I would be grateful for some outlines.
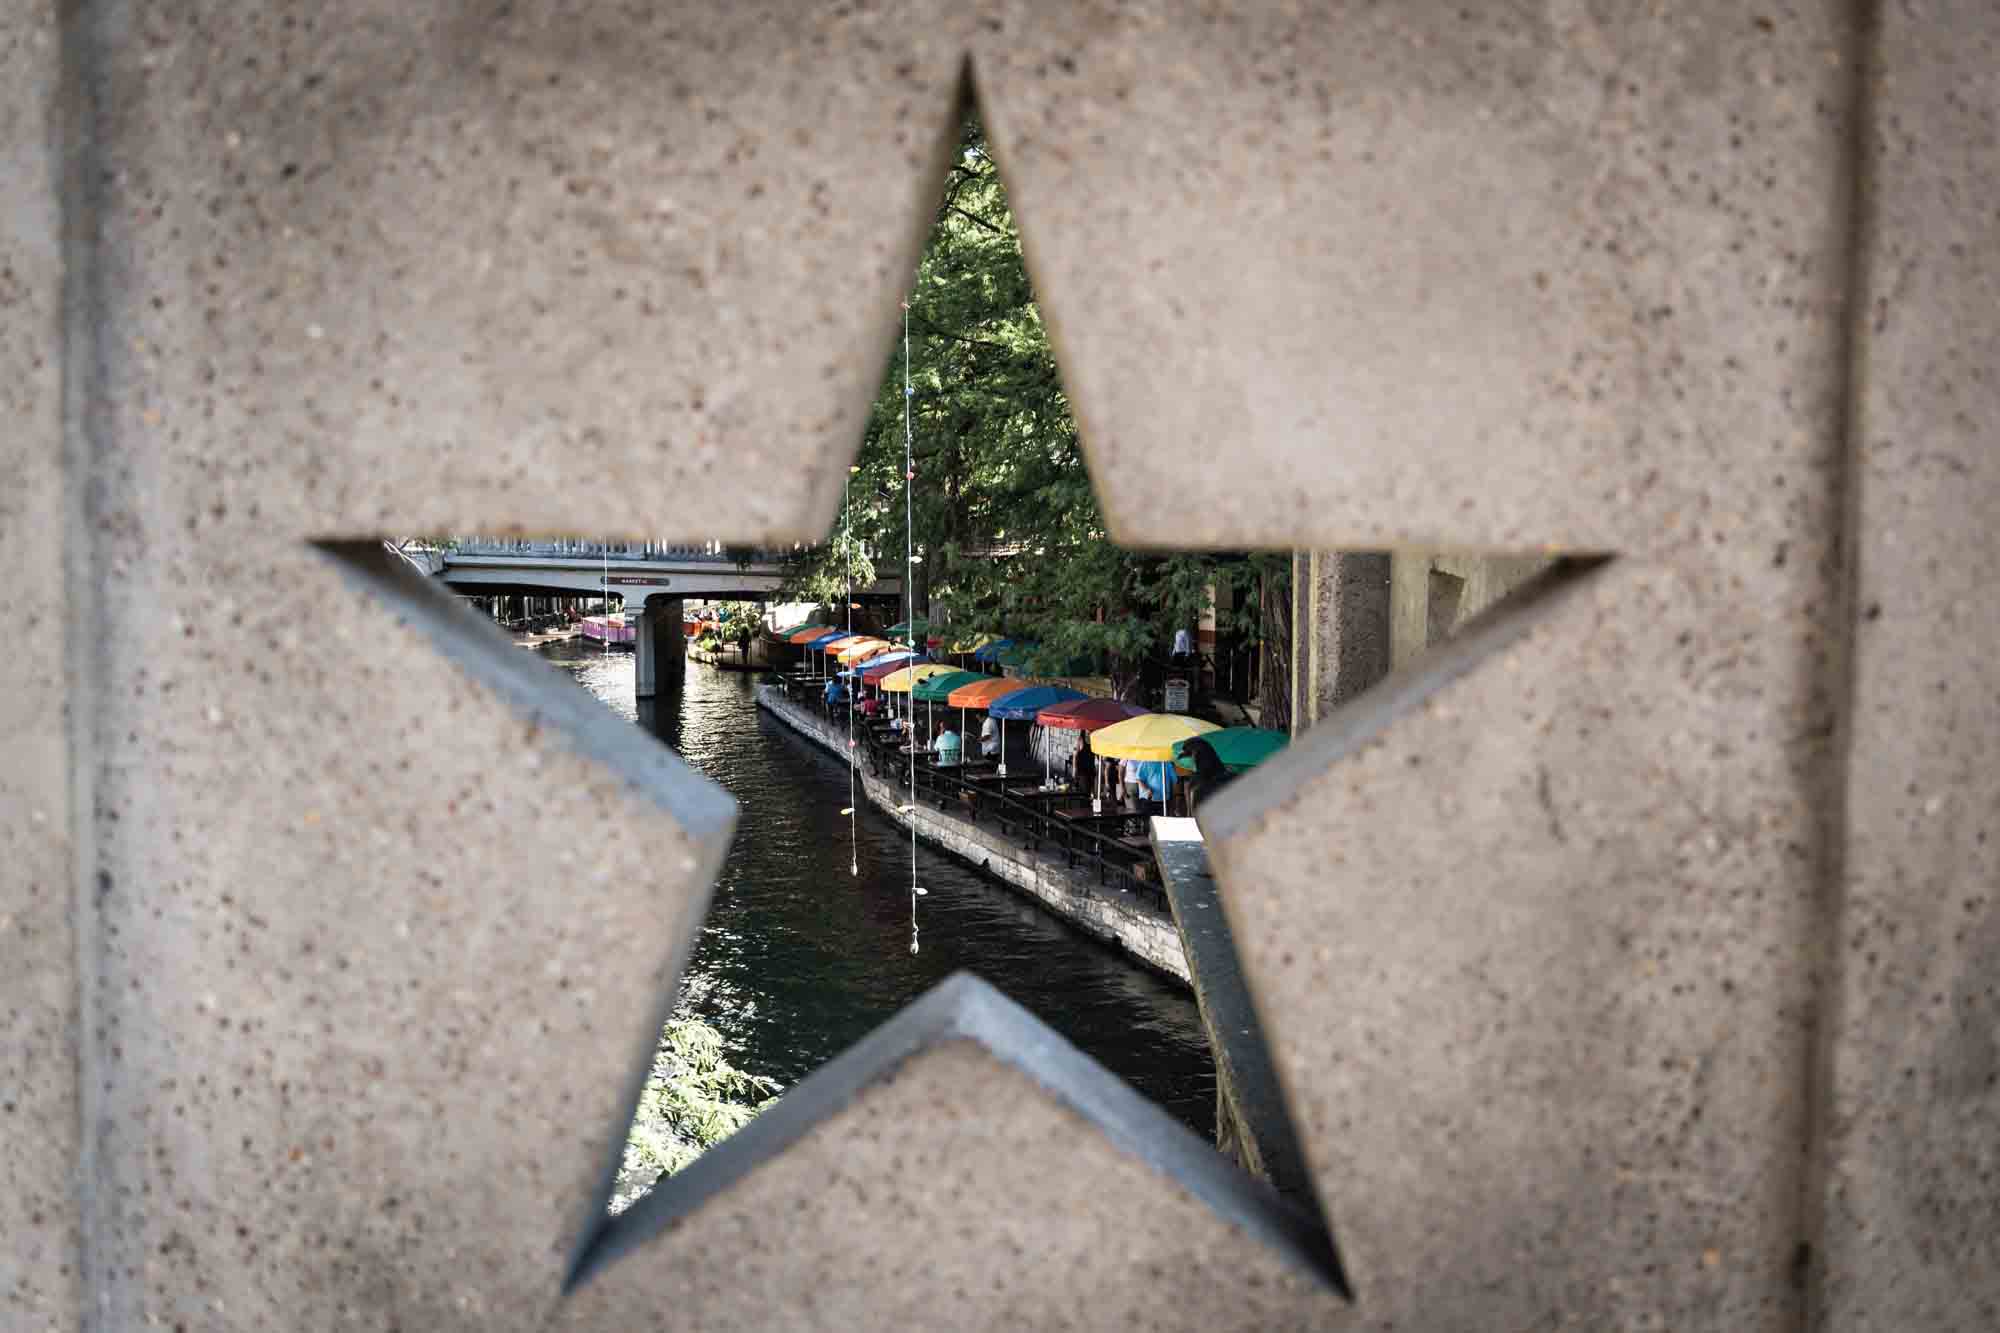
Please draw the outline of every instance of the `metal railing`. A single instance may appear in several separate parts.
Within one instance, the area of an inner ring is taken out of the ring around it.
[[[456,557],[479,557],[638,561],[682,561],[733,565],[745,554],[751,564],[777,565],[792,557],[800,548],[738,552],[719,542],[685,544],[645,541],[601,541],[577,538],[543,539],[516,539],[481,536],[450,537],[444,547],[446,560]]]
[[[1162,885],[1133,874],[1133,866],[1151,859],[1119,841],[1117,836],[1057,815],[1036,801],[1020,799],[988,784],[969,780],[959,772],[925,763],[916,768],[916,801],[927,801],[941,811],[951,810],[958,797],[971,796],[955,810],[976,825],[984,817],[991,818],[1004,836],[1021,836],[1031,851],[1045,844],[1063,853],[1066,866],[1076,868],[1080,864],[1094,870],[1097,885],[1122,891],[1166,914],[1172,912]],[[907,755],[895,745],[882,740],[870,726],[856,731],[863,747],[863,760],[872,775],[906,787],[912,777]],[[1144,815],[1136,812],[1112,812],[1115,817],[1143,822]]]
[[[402,543],[413,550],[437,549],[447,561],[454,557],[526,558],[628,561],[672,561],[735,565],[741,560],[753,566],[780,566],[808,548],[803,544],[781,549],[733,549],[720,542],[688,544],[642,541],[607,542],[585,539],[515,539],[479,536],[452,537],[434,549],[421,541]],[[863,547],[863,552],[871,562],[877,557],[872,549]]]

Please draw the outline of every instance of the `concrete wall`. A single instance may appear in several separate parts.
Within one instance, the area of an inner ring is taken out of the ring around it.
[[[1398,668],[1416,660],[1428,648],[1445,640],[1553,562],[1550,558],[1477,556],[1447,553],[1398,550],[1392,556],[1390,628],[1392,665]]]
[[[1385,552],[1310,552],[1293,556],[1292,670],[1293,674],[1292,734],[1297,735],[1382,678],[1390,670],[1391,622],[1390,554]]]
[[[77,878],[72,833],[90,831],[87,788],[81,820],[73,806],[71,754],[93,740],[96,694],[90,643],[68,641],[83,628],[66,610],[66,552],[86,460],[66,454],[80,442],[65,432],[63,227],[82,220],[62,217],[58,29],[52,3],[0,7],[0,178],[7,182],[7,202],[0,209],[0,511],[0,559],[19,576],[5,618],[7,647],[0,660],[0,958],[0,1199],[0,1325],[27,1330],[70,1328],[78,1317],[81,1262],[79,1240],[90,1162],[78,1135],[83,1087],[76,1075],[82,1021],[74,908],[77,894],[96,892]]]
[[[1995,542],[1993,157],[2000,16],[1990,4],[1360,5],[1123,8],[897,0],[885,6],[346,6],[12,2],[0,10],[3,545],[36,633],[0,667],[5,1023],[5,1321],[68,1327],[820,1325],[1516,1328],[1989,1328],[2000,1296],[1992,1061]],[[316,541],[440,531],[595,532],[780,545],[826,532],[928,219],[970,70],[1114,537],[1153,548],[1600,554],[1351,699],[1202,811],[1235,946],[1357,1300],[1331,1305],[1259,1231],[1158,1172],[1021,1064],[921,1059],[565,1296],[630,1094],[729,832],[714,791],[525,670],[527,654]]]

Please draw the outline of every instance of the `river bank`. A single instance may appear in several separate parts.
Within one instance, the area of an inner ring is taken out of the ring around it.
[[[888,817],[907,827],[913,819],[918,837],[1017,890],[1066,923],[1118,949],[1155,972],[1191,988],[1191,979],[1180,933],[1170,914],[1124,890],[1095,883],[1087,869],[1074,869],[1007,836],[954,815],[920,805],[907,810],[904,790],[860,770],[856,777],[866,798]],[[759,685],[755,693],[758,707],[845,762],[847,737],[821,717],[791,702],[775,686]]]
[[[634,698],[634,655],[578,639],[545,645],[538,655],[729,792],[740,808],[737,830],[685,971],[684,997],[691,1011],[722,1033],[731,1064],[791,1086],[955,972],[971,970],[1023,1004],[1086,1053],[1207,1139],[1215,1132],[1216,1069],[1200,1013],[1188,988],[1067,925],[1020,892],[941,849],[920,843],[922,952],[909,953],[910,834],[865,803],[850,801],[846,760],[758,707],[752,678],[690,662],[679,688],[652,700]]]

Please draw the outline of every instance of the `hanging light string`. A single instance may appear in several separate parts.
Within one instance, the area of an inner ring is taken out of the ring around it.
[[[859,686],[858,674],[855,685],[847,690],[847,746],[850,786],[847,812],[850,822],[850,875],[858,878],[858,839],[856,805],[857,760],[854,722],[855,704],[854,696]],[[849,639],[853,638],[854,554],[852,535],[851,478],[858,468],[851,465],[844,480],[843,523],[845,544],[846,604],[846,632]]]
[[[905,422],[906,560],[905,578],[906,614],[914,650],[917,646],[918,628],[914,611],[913,491],[914,477],[911,401],[913,395],[910,368],[909,302],[902,302],[903,319],[905,378],[904,392]],[[917,899],[923,891],[917,884],[917,842],[916,815],[918,803],[917,758],[914,731],[914,691],[913,687],[909,693],[908,720],[904,729],[910,760],[910,801],[909,805],[911,868],[911,936],[910,951],[913,955],[919,952],[918,934]],[[914,688],[917,656],[913,650],[909,670]]]

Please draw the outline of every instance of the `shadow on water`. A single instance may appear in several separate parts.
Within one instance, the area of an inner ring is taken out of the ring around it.
[[[751,677],[690,663],[681,699],[634,704],[632,656],[571,639],[536,648],[623,716],[634,718],[734,796],[742,807],[737,834],[688,973],[697,1013],[722,1031],[736,1066],[790,1085],[847,1047],[953,971],[967,969],[989,980],[1206,1139],[1214,1138],[1215,1071],[1191,995],[1073,930],[970,867],[919,844],[917,880],[930,891],[920,908],[922,950],[909,954],[909,835],[863,801],[854,820],[859,875],[850,874],[847,770],[839,761],[757,710]]]

